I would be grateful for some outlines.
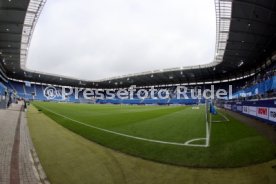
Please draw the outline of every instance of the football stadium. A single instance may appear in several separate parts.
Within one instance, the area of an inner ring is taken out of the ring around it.
[[[10,0],[0,0],[0,184],[105,184],[109,183],[120,184],[199,184],[203,183],[268,184],[276,183],[276,0],[259,0],[163,1],[125,1],[92,1]],[[90,28],[87,22],[94,23]],[[210,24],[207,17],[211,17]]]

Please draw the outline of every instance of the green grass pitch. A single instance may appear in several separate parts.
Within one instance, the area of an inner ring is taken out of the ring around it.
[[[186,145],[181,145],[190,140],[206,137],[205,106],[201,106],[199,110],[194,109],[190,106],[139,106],[117,105],[98,105],[61,103],[33,102],[33,105],[58,123],[72,131],[90,140],[122,152],[143,158],[160,162],[179,165],[198,167],[234,167],[248,165],[263,162],[275,158],[276,147],[264,137],[260,135],[253,129],[239,122],[233,118],[222,112],[212,118],[217,121],[224,120],[221,114],[227,117],[230,121],[212,123],[210,142],[210,147],[204,147],[205,143],[203,139],[195,143],[204,146],[198,147]]]

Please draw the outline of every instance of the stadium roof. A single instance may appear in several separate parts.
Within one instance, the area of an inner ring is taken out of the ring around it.
[[[47,0],[0,0],[0,77],[4,79],[10,78],[37,82],[48,83],[72,86],[93,87],[127,87],[131,85],[144,86],[154,85],[175,84],[204,82],[221,81],[238,78],[255,73],[263,64],[270,62],[273,54],[275,54],[276,46],[276,0],[268,0],[264,1],[260,0],[215,0],[217,32],[216,39],[216,51],[213,62],[209,64],[180,68],[174,68],[140,73],[109,78],[97,81],[85,81],[77,79],[31,71],[25,68],[26,61],[28,52],[28,48],[35,25],[46,1]]]

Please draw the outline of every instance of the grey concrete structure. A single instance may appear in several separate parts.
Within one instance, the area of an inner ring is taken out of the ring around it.
[[[7,105],[7,98],[4,92],[2,95],[0,92],[0,109],[5,109]]]
[[[24,111],[22,111],[22,106],[19,102],[19,104],[12,104],[9,109],[0,109],[0,184],[30,184],[49,183],[46,177],[40,164],[31,140],[28,129],[26,115]]]

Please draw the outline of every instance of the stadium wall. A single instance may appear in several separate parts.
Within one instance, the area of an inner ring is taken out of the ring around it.
[[[252,101],[232,102],[228,102],[224,104],[223,103],[223,108],[248,116],[255,118],[267,123],[274,125],[276,125],[276,101],[275,99],[273,100],[264,100]]]

